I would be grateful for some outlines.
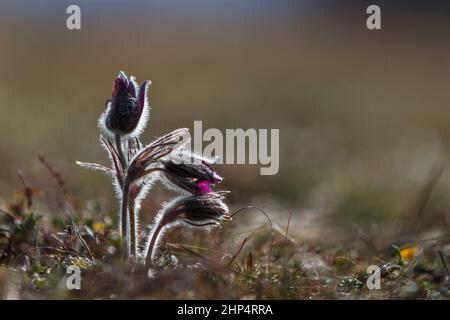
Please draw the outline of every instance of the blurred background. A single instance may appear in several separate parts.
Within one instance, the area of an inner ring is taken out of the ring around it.
[[[280,128],[280,170],[276,176],[259,176],[259,165],[222,165],[217,169],[226,179],[221,188],[232,190],[232,202],[235,207],[251,204],[266,208],[275,207],[284,210],[303,208],[336,212],[353,219],[409,214],[427,183],[442,170],[426,210],[448,220],[450,177],[445,169],[450,162],[450,81],[449,6],[443,1],[375,1],[381,7],[382,31],[369,31],[366,27],[366,7],[374,1],[257,1],[208,0],[129,1],[47,1],[1,0],[0,15],[0,198],[9,198],[21,185],[16,172],[20,168],[29,184],[44,191],[46,197],[57,197],[49,186],[53,181],[36,157],[41,154],[62,174],[73,194],[84,201],[100,201],[103,210],[116,210],[112,188],[104,176],[77,168],[75,160],[108,163],[104,150],[99,146],[97,120],[112,89],[112,83],[119,70],[136,76],[138,81],[151,79],[150,101],[152,106],[151,121],[143,137],[144,142],[178,127],[193,127],[193,120],[203,120],[203,128]],[[66,27],[66,7],[74,3],[81,7],[82,30],[69,32]]]

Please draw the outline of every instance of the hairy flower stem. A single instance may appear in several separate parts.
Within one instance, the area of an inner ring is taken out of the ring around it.
[[[115,142],[116,146],[119,156],[123,168],[125,168],[127,164],[127,162],[123,152],[122,145],[121,135],[118,133],[116,133],[115,136]]]
[[[145,266],[148,267],[154,265],[154,257],[157,244],[157,242],[165,225],[164,217],[160,218],[162,219],[156,220],[155,219],[155,223],[148,237],[147,245],[146,246],[144,255],[145,259]]]
[[[139,246],[138,229],[137,212],[135,212],[135,199],[130,199],[130,187],[133,182],[127,174],[124,179],[122,190],[122,197],[120,217],[121,225],[121,235],[122,239],[125,239],[126,254],[126,258],[132,262],[136,262],[138,258],[138,250]],[[159,168],[152,168],[144,171],[140,177],[162,170]]]
[[[122,191],[122,201],[121,205],[120,222],[121,223],[120,234],[122,239],[125,239],[125,241],[127,256],[128,258],[130,255],[130,246],[129,235],[130,237],[129,230],[129,226],[128,222],[131,220],[128,217],[129,188],[129,184],[127,180],[128,179],[125,179],[123,184]]]
[[[137,258],[137,249],[138,245],[137,232],[137,228],[136,217],[133,206],[130,202],[128,213],[129,211],[130,231],[130,257],[134,262]]]
[[[129,208],[130,203],[129,199],[130,189],[130,183],[125,175],[122,188],[122,198],[120,218],[120,235],[122,239],[125,239],[126,253],[126,258],[130,260],[136,257],[136,223],[133,208]],[[121,136],[118,132],[115,135],[115,142],[119,157],[124,173],[128,171],[128,162],[123,152]]]
[[[125,237],[126,254],[127,260],[134,261],[137,257],[137,248],[138,246],[136,217],[135,215],[133,206],[129,196],[130,192],[130,184],[126,176],[124,182],[122,192],[121,217],[122,229],[121,227],[122,238]]]

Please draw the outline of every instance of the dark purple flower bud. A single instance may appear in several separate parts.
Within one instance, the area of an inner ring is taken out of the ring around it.
[[[207,229],[216,226],[220,226],[223,221],[231,219],[227,205],[223,202],[226,192],[212,192],[200,195],[193,195],[176,198],[161,209],[157,215],[152,230],[149,235],[144,254],[148,266],[155,262],[156,253],[159,246],[162,235],[166,229],[179,225],[196,228]]]
[[[223,179],[214,171],[209,163],[203,160],[199,161],[182,161],[162,160],[164,176],[168,182],[190,193],[198,195],[212,192],[211,185],[222,182]]]
[[[190,226],[201,227],[220,225],[223,220],[229,220],[230,218],[228,215],[229,210],[223,201],[225,192],[211,192],[206,194],[190,196],[179,200],[173,205],[171,214],[178,220]]]
[[[111,132],[115,134],[125,135],[134,134],[138,135],[145,125],[148,116],[147,93],[151,81],[144,81],[140,88],[138,86],[133,76],[127,77],[125,73],[121,71],[115,80],[113,86],[112,98],[107,101],[107,109],[101,121],[104,121],[104,126]]]

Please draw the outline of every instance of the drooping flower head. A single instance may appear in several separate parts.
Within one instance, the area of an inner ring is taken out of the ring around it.
[[[173,200],[167,204],[160,210],[155,219],[155,223],[149,235],[144,255],[146,258],[146,264],[150,265],[154,263],[156,259],[156,255],[162,236],[166,230],[179,225],[192,228],[201,229],[208,229],[219,226],[226,220],[232,220],[228,214],[229,210],[226,204],[222,201],[228,192],[210,192],[200,195],[194,195],[182,196]]]
[[[199,227],[218,226],[225,220],[231,219],[228,215],[229,210],[225,203],[222,201],[227,193],[228,192],[212,192],[206,194],[189,196],[187,197],[181,198],[171,204],[171,213],[167,216],[169,221],[172,219],[188,226],[195,227]]]
[[[193,161],[193,159],[185,159],[188,158],[196,157],[196,155],[186,153],[179,159],[162,160],[164,177],[166,181],[175,186],[195,195],[201,195],[207,193],[212,192],[212,185],[223,182],[223,178],[216,173],[212,167],[210,162],[205,159],[196,159],[197,161]]]
[[[100,127],[104,128],[108,132],[114,134],[134,136],[138,136],[144,128],[148,118],[149,108],[147,98],[148,87],[152,83],[148,80],[144,81],[140,87],[133,76],[127,77],[125,73],[121,71],[118,76],[114,81],[113,86],[113,90],[111,98],[107,100],[105,113],[100,117],[99,122]]]

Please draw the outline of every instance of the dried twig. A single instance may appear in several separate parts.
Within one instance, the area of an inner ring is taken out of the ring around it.
[[[288,236],[290,224],[291,219],[292,211],[289,211],[288,221],[286,229],[285,240],[286,244],[288,241]]]
[[[241,244],[237,252],[233,255],[231,259],[227,265],[227,267],[231,266],[231,265],[235,260],[239,254],[242,250],[244,246],[248,239],[249,238],[245,238]]]
[[[447,274],[447,275],[450,282],[450,271],[445,260],[445,258],[442,252],[442,251],[439,250],[438,252],[442,263],[443,264]]]
[[[255,206],[246,206],[236,211],[236,212],[230,215],[230,218],[232,218],[237,214],[247,209],[254,209],[263,214],[267,219],[269,223],[271,231],[271,242],[269,247],[267,259],[268,263],[267,264],[266,271],[268,274],[268,269],[271,261],[272,253],[272,248],[274,241],[274,230],[272,222],[270,218],[267,213],[263,210]]]
[[[47,169],[50,174],[55,180],[62,193],[64,197],[64,198],[74,212],[77,212],[75,204],[72,198],[71,198],[69,190],[67,186],[66,182],[63,177],[62,174],[55,170],[53,166],[46,160],[44,156],[40,155],[38,158],[42,165]]]
[[[13,221],[17,218],[12,214],[2,209],[0,209],[0,213],[3,213],[4,214],[8,217]]]

